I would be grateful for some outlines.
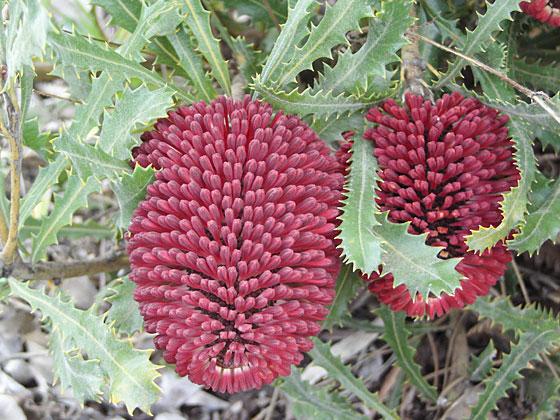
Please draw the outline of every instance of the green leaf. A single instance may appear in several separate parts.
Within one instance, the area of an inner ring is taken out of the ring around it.
[[[455,268],[462,258],[441,259],[437,256],[443,248],[426,245],[427,234],[413,235],[408,232],[410,222],[404,223],[391,223],[388,219],[388,212],[377,216],[378,224],[371,229],[373,233],[381,243],[383,251],[382,260],[384,273],[393,273],[394,281],[393,286],[405,285],[413,298],[419,293],[424,297],[431,295],[439,296],[443,293],[453,294],[460,286],[460,282],[463,277]]]
[[[283,379],[279,387],[288,397],[293,416],[297,419],[311,419],[315,418],[323,420],[365,420],[365,416],[361,415],[353,410],[349,403],[335,392],[329,392],[327,389],[311,385],[302,379],[299,371],[296,367],[292,367],[292,372],[290,376]]]
[[[287,0],[268,0],[268,4],[260,0],[224,0],[224,5],[227,10],[235,9],[240,15],[246,15],[250,16],[253,22],[263,22],[269,25],[279,22],[283,22],[286,20],[287,12]]]
[[[264,55],[261,51],[257,51],[254,46],[247,41],[242,36],[231,39],[230,45],[232,49],[233,56],[239,67],[240,72],[244,77],[246,81],[250,81],[261,71]]]
[[[411,335],[406,326],[405,321],[406,315],[402,312],[394,312],[384,305],[377,310],[377,314],[383,319],[385,330],[383,338],[392,349],[397,359],[397,363],[403,370],[412,384],[425,396],[432,401],[437,401],[437,390],[425,380],[421,373],[420,366],[414,362],[414,350],[408,343],[408,337]]]
[[[332,354],[328,345],[322,342],[318,338],[313,338],[314,348],[308,353],[316,364],[324,368],[328,373],[330,378],[336,379],[345,389],[358,397],[369,409],[373,410],[379,414],[385,419],[397,419],[399,418],[395,412],[389,409],[382,403],[377,394],[369,391],[362,381],[355,377],[348,366],[344,365],[340,359]]]
[[[323,17],[318,25],[310,29],[308,38],[303,45],[292,44],[294,53],[289,62],[284,64],[282,74],[278,80],[278,85],[283,86],[287,83],[292,81],[301,71],[311,67],[312,63],[317,59],[324,57],[331,58],[331,49],[336,46],[341,44],[348,45],[348,41],[346,37],[347,32],[360,29],[359,23],[362,18],[373,16],[372,8],[370,2],[366,0],[348,0],[337,2],[333,5],[326,3],[326,9]]]
[[[72,239],[77,239],[87,237],[98,239],[105,239],[114,237],[114,232],[111,228],[103,226],[91,220],[82,224],[74,224],[62,227],[58,232],[57,237],[64,237]],[[29,219],[20,229],[20,239],[24,240],[34,235],[36,236],[41,230],[41,221],[37,221],[33,219]]]
[[[125,58],[117,52],[108,47],[95,42],[90,41],[76,34],[59,34],[51,33],[50,40],[52,46],[57,52],[62,62],[74,66],[78,68],[87,69],[93,72],[103,71],[116,78],[136,78],[150,85],[157,87],[170,87],[178,97],[187,102],[193,102],[194,98],[188,93],[174,86],[170,85],[156,73],[145,68],[141,65],[131,60]]]
[[[492,369],[493,361],[495,360],[497,351],[494,346],[492,341],[490,341],[486,348],[481,352],[479,356],[474,356],[469,366],[469,370],[470,380],[476,382],[482,381],[490,372]]]
[[[149,361],[151,350],[138,350],[133,347],[131,341],[118,338],[103,322],[101,318],[90,311],[85,311],[77,309],[59,294],[53,297],[46,295],[43,291],[30,288],[27,284],[10,279],[9,283],[13,294],[25,300],[36,310],[40,310],[44,318],[50,319],[53,328],[57,328],[61,332],[63,339],[67,339],[71,345],[76,347],[83,354],[87,354],[89,360],[96,360],[103,373],[103,379],[107,386],[109,401],[113,403],[124,402],[130,414],[137,406],[149,414],[151,405],[156,401],[159,395],[159,388],[153,381],[160,375],[157,371],[158,367]]]
[[[9,286],[9,284],[6,278],[0,278],[0,302],[2,302],[11,294],[11,290]]]
[[[537,209],[533,211],[527,216],[525,225],[523,227],[521,233],[515,235],[513,240],[508,241],[508,247],[515,250],[519,253],[527,252],[531,255],[540,248],[543,243],[548,240],[556,241],[560,232],[560,221],[558,215],[560,215],[560,177],[550,189],[549,194],[544,203]]]
[[[53,185],[57,183],[59,177],[68,164],[68,162],[64,156],[65,155],[60,155],[46,167],[41,168],[28,193],[23,197],[21,205],[19,223],[20,228],[24,225],[33,210],[38,204],[46,193]]]
[[[461,51],[462,54],[472,57],[477,53],[485,48],[493,39],[495,32],[502,30],[501,25],[504,20],[511,20],[511,14],[515,11],[520,11],[519,0],[500,0],[491,4],[487,3],[486,13],[483,15],[478,15],[478,22],[474,31],[467,31],[466,41]],[[442,76],[433,87],[435,89],[439,88],[453,81],[466,64],[465,60],[461,58],[457,58],[449,67],[447,73]]]
[[[129,169],[127,162],[115,158],[111,156],[99,149],[90,145],[73,141],[67,132],[53,142],[56,151],[64,153],[72,162],[72,166],[81,180],[86,181],[91,177],[108,178],[113,179],[118,178],[120,174]]]
[[[137,164],[133,173],[123,175],[119,181],[114,183],[113,187],[119,204],[119,214],[116,223],[117,228],[127,229],[130,223],[133,213],[139,202],[145,198],[147,186],[153,181],[154,175],[154,171],[152,167],[143,168]]]
[[[362,280],[359,275],[354,272],[351,266],[345,264],[342,267],[336,282],[336,295],[331,305],[329,314],[323,324],[323,329],[331,329],[336,325],[341,325],[343,316],[348,315],[348,305],[354,298],[360,286],[365,284]]]
[[[375,218],[376,209],[375,202],[375,188],[378,168],[376,160],[373,154],[373,143],[362,138],[363,132],[359,132],[352,143],[350,165],[345,186],[344,199],[342,203],[342,212],[339,218],[341,222],[339,227],[340,235],[336,238],[341,241],[340,246],[345,263],[352,265],[353,270],[359,270],[366,275],[370,275],[373,271],[377,270],[381,262],[381,249],[378,238],[374,235],[371,229],[380,223]]]
[[[510,76],[515,80],[519,82],[526,83],[535,88],[551,91],[556,93],[560,88],[560,65],[556,63],[550,64],[545,64],[539,61],[533,63],[529,63],[522,58],[512,60],[512,67],[510,70]]]
[[[355,53],[349,48],[339,56],[336,64],[333,68],[327,67],[317,86],[324,91],[332,91],[334,95],[344,92],[354,92],[356,86],[366,91],[368,84],[368,79],[374,74],[386,79],[388,78],[386,66],[391,63],[399,60],[396,52],[407,43],[404,34],[414,21],[409,12],[413,4],[412,0],[393,0],[383,2],[381,11],[370,23],[366,43]]]
[[[514,229],[524,220],[528,204],[528,195],[535,177],[536,167],[535,157],[532,146],[532,139],[529,134],[531,129],[519,119],[515,117],[511,117],[509,123],[510,134],[515,144],[515,148],[514,159],[521,176],[518,185],[505,194],[503,200],[500,204],[500,208],[502,215],[502,220],[497,227],[481,227],[473,232],[465,239],[469,249],[481,252],[492,247],[498,242],[506,238],[510,233]]]
[[[85,184],[78,176],[70,175],[63,195],[58,197],[55,201],[54,209],[47,218],[43,220],[39,234],[33,240],[32,262],[35,263],[45,256],[47,246],[57,242],[57,233],[63,226],[71,224],[73,214],[79,209],[87,206],[87,199],[90,194],[100,190],[100,183],[94,178],[89,178]]]
[[[201,95],[203,99],[209,102],[217,96],[216,92],[212,84],[211,78],[207,75],[204,69],[202,60],[194,50],[195,48],[194,43],[191,39],[189,34],[184,27],[175,34],[168,37],[179,58],[179,64],[184,69],[187,76],[191,81],[197,92]]]
[[[173,104],[172,93],[169,89],[163,88],[151,91],[146,86],[141,86],[133,90],[127,88],[124,90],[121,97],[115,101],[114,111],[105,111],[102,130],[100,134],[98,146],[106,153],[119,159],[125,160],[131,157],[131,148],[137,145],[138,139],[130,133],[138,126],[148,126],[157,118],[166,116],[166,112]]]
[[[306,26],[310,17],[309,9],[314,5],[318,5],[314,0],[300,0],[291,7],[289,4],[288,13],[288,18],[278,38],[274,44],[274,46],[267,60],[260,77],[262,85],[268,86],[269,80],[277,80],[284,68],[284,64],[287,63],[294,53],[294,46],[298,44],[307,34]]]
[[[321,139],[331,144],[335,144],[343,140],[343,133],[346,132],[353,131],[358,127],[362,125],[364,121],[364,117],[361,112],[345,113],[342,116],[326,118],[314,115],[310,126],[317,134]]]
[[[8,6],[8,19],[5,42],[5,56],[7,71],[6,79],[12,80],[17,74],[22,72],[25,66],[33,67],[33,57],[41,57],[45,47],[49,25],[49,18],[47,12],[40,2],[35,0],[12,0],[3,4]]]
[[[183,0],[187,14],[185,21],[192,32],[198,43],[198,49],[206,59],[210,65],[212,74],[221,87],[225,90],[226,94],[231,95],[231,85],[227,63],[222,57],[220,49],[219,40],[214,37],[212,31],[210,24],[210,12],[205,10],[200,0]]]
[[[57,381],[59,381],[63,392],[69,392],[72,396],[80,401],[84,401],[89,400],[98,401],[102,393],[102,387],[104,384],[103,373],[97,360],[86,360],[77,348],[73,346],[72,341],[69,336],[62,333],[59,325],[50,331],[49,349],[53,360],[53,370]]]
[[[126,276],[115,280],[108,286],[111,293],[105,300],[112,305],[106,313],[106,322],[113,327],[120,333],[129,335],[142,330],[143,320],[139,310],[138,305],[133,298],[133,293],[136,285]]]
[[[364,109],[379,101],[383,97],[391,95],[386,91],[381,95],[368,98],[361,98],[351,95],[340,94],[336,96],[329,92],[321,91],[313,93],[311,87],[300,93],[296,87],[290,92],[281,91],[265,86],[257,75],[254,81],[254,89],[264,100],[287,113],[301,115],[299,116],[313,115],[317,117],[336,117],[346,113]]]

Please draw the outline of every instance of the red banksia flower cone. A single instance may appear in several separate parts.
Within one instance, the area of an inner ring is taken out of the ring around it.
[[[560,0],[533,0],[531,1],[522,1],[520,4],[522,11],[527,14],[542,22],[548,23],[550,25],[556,27],[560,27]]]
[[[146,200],[139,204],[129,229],[128,248],[132,269],[130,277],[137,285],[135,295],[148,332],[156,334],[155,346],[163,350],[166,362],[175,364],[179,374],[216,391],[232,393],[261,387],[281,375],[289,375],[291,367],[300,363],[304,353],[312,348],[310,337],[317,334],[334,296],[334,284],[340,265],[334,243],[335,225],[343,179],[339,165],[326,146],[308,126],[296,117],[273,113],[270,105],[245,98],[242,102],[222,97],[208,105],[202,102],[171,112],[156,124],[155,130],[144,134],[141,145],[132,152],[136,162],[143,166],[152,165],[157,169],[156,180],[148,187]]]
[[[464,257],[456,268],[464,277],[459,288],[451,295],[431,296],[411,296],[405,285],[393,286],[393,276],[389,273],[374,274],[368,278],[369,289],[394,310],[405,311],[410,316],[440,316],[452,308],[458,308],[474,302],[477,297],[485,295],[503,273],[511,256],[503,244],[498,244],[479,256],[468,250],[464,237],[480,226],[497,226],[501,220],[499,205],[502,194],[518,183],[519,175],[512,158],[512,143],[508,136],[507,117],[473,99],[464,98],[458,93],[444,96],[434,104],[418,96],[407,94],[405,108],[388,99],[380,108],[371,109],[366,118],[377,125],[365,132],[364,139],[374,142],[379,168],[377,203],[380,211],[389,211],[389,221],[398,223],[410,221],[410,234],[428,233],[427,245],[445,247],[439,257]],[[339,152],[339,159],[347,161],[349,146],[346,142]]]

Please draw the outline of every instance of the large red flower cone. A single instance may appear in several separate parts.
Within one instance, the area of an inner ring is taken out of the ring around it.
[[[506,125],[508,117],[474,99],[463,98],[459,93],[444,96],[434,104],[412,94],[406,95],[406,107],[401,107],[393,100],[388,100],[379,108],[371,108],[366,118],[377,125],[365,132],[364,139],[374,142],[379,169],[377,203],[380,211],[389,211],[389,220],[396,223],[411,221],[409,233],[415,234],[428,233],[427,245],[445,247],[442,257],[464,257],[456,268],[464,277],[459,288],[451,295],[431,296],[411,296],[405,285],[393,287],[393,276],[389,273],[374,274],[368,278],[369,289],[394,310],[405,311],[410,316],[439,316],[451,309],[473,303],[478,296],[485,295],[504,272],[511,255],[502,243],[480,255],[470,252],[465,242],[465,237],[480,226],[497,226],[501,220],[499,205],[501,195],[517,184],[519,175],[512,158],[512,145]],[[339,160],[347,161],[349,144],[345,143],[339,153]]]
[[[560,27],[560,0],[532,0],[530,1],[522,1],[520,4],[522,11],[527,14],[542,22],[548,23],[550,25],[556,27]]]
[[[129,230],[128,247],[132,269],[130,277],[137,285],[135,295],[148,332],[157,334],[154,344],[164,351],[165,361],[176,364],[177,373],[216,391],[229,393],[256,388],[269,383],[279,375],[289,375],[291,366],[301,363],[304,353],[312,348],[310,337],[318,333],[333,297],[339,259],[333,241],[343,178],[338,164],[325,145],[309,127],[296,117],[273,113],[269,105],[246,98],[241,102],[222,97],[208,105],[202,102],[171,112],[156,124],[155,130],[142,135],[143,143],[132,154],[141,166],[153,165],[157,170],[155,182],[149,186],[146,199],[138,205]]]

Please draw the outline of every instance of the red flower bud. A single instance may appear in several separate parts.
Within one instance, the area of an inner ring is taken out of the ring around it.
[[[520,5],[523,12],[531,16],[540,21],[555,27],[560,27],[560,0],[533,0],[531,1],[522,1]]]

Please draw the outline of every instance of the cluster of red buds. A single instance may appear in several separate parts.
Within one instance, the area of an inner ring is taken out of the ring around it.
[[[312,346],[311,336],[318,334],[333,297],[340,261],[335,239],[344,174],[349,142],[342,145],[338,161],[315,133],[297,117],[274,113],[269,105],[246,97],[242,102],[222,97],[209,104],[202,102],[170,112],[142,137],[142,144],[133,151],[134,161],[144,167],[151,165],[157,170],[155,182],[147,187],[147,195],[134,214],[127,238],[132,271],[130,277],[136,284],[135,295],[148,332],[156,334],[155,343],[167,362],[175,364],[179,374],[216,391],[230,393],[258,388],[289,372],[292,365],[298,365]],[[394,288],[391,273],[379,273],[367,278],[370,290],[394,310],[402,310],[413,316],[441,314],[454,307],[460,307],[487,293],[503,272],[511,257],[502,243],[479,256],[467,250],[465,235],[480,226],[494,226],[500,222],[499,202],[503,193],[516,184],[519,176],[512,159],[512,146],[506,126],[507,117],[475,100],[454,93],[433,103],[409,94],[404,108],[389,100],[366,115],[375,125],[365,133],[365,140],[374,142],[379,168],[377,206],[396,223],[411,221],[410,234],[428,233],[427,244],[446,248],[441,257],[464,257],[457,269],[465,278],[453,295],[431,296],[411,296],[405,286]]]
[[[531,16],[540,21],[555,27],[560,27],[560,0],[532,0],[530,1],[522,1],[520,5],[523,12]]]

